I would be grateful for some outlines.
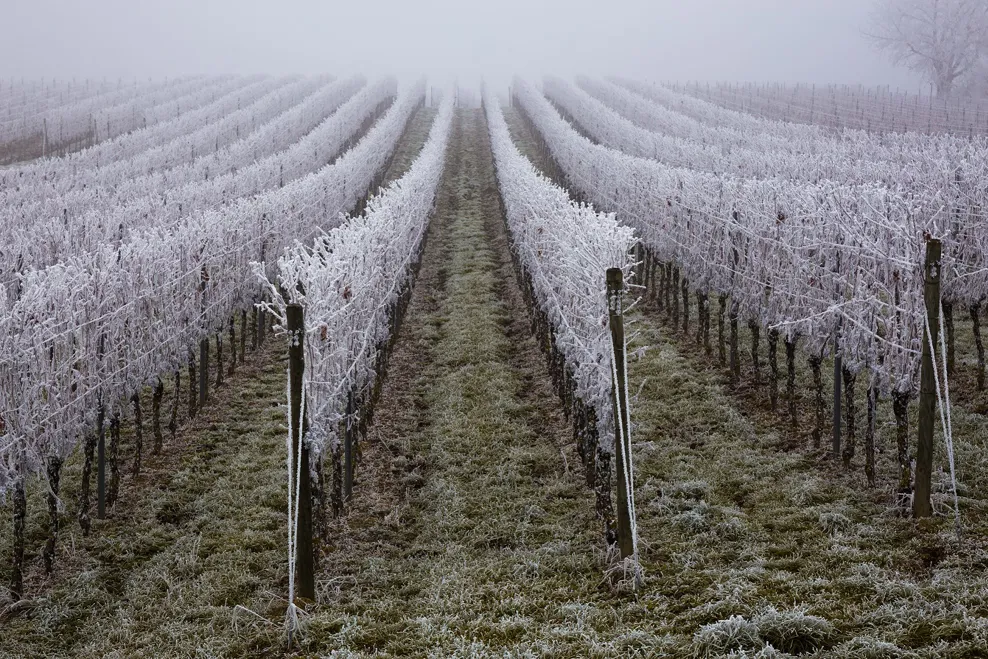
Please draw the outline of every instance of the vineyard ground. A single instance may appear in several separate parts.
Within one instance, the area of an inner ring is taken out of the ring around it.
[[[138,480],[129,476],[133,458],[134,430],[130,414],[122,414],[120,451],[121,491],[105,522],[96,520],[94,500],[92,537],[84,538],[76,521],[82,466],[81,451],[76,451],[63,466],[60,493],[62,520],[54,577],[45,578],[40,554],[49,528],[43,481],[29,482],[25,598],[32,604],[25,613],[1,621],[3,657],[74,656],[195,656],[200,646],[211,655],[238,656],[262,646],[269,635],[277,645],[278,634],[243,634],[239,630],[259,622],[252,611],[276,620],[286,610],[283,595],[287,587],[285,522],[286,492],[279,484],[284,478],[285,394],[287,359],[282,341],[270,335],[259,352],[248,351],[246,363],[218,391],[211,386],[211,401],[193,421],[182,424],[173,442],[166,433],[161,455],[150,456],[149,393],[145,391],[144,467]],[[403,176],[426,140],[436,110],[422,107],[414,115],[386,174],[385,183]],[[0,544],[6,561],[12,544],[10,523],[0,525]],[[180,395],[180,419],[186,418],[188,374],[183,368]],[[169,408],[174,394],[173,379],[165,377],[165,408]],[[3,517],[10,520],[10,502],[2,502]],[[8,570],[4,567],[1,585],[6,586]]]
[[[722,372],[648,308],[633,313],[631,349],[649,348],[630,364],[638,504],[645,584],[634,596],[606,580],[602,536],[567,427],[528,324],[511,265],[482,113],[460,109],[418,282],[396,345],[379,408],[362,452],[352,508],[331,527],[317,577],[318,603],[306,617],[300,652],[308,656],[407,656],[672,657],[719,656],[735,648],[753,655],[768,642],[793,654],[842,657],[977,657],[988,644],[988,589],[982,575],[988,560],[984,469],[988,429],[982,416],[961,408],[953,415],[963,464],[965,533],[958,542],[947,519],[918,524],[893,514],[888,487],[865,488],[859,465],[849,475],[789,436],[766,409],[764,390],[730,391]],[[270,338],[266,346],[166,453],[135,486],[126,482],[116,516],[84,543],[68,518],[55,581],[31,581],[35,608],[0,623],[11,656],[195,656],[270,656],[277,646],[285,604],[284,365],[281,341]],[[45,525],[40,488],[34,487],[29,547],[40,548]],[[514,112],[507,114],[517,144],[538,164],[534,143]],[[67,511],[72,512],[79,471],[65,477]],[[392,168],[400,169],[416,151],[407,136]],[[421,112],[408,133],[422,136],[428,123]],[[9,547],[9,525],[0,525],[0,547]],[[890,474],[890,450],[879,462],[880,473]]]

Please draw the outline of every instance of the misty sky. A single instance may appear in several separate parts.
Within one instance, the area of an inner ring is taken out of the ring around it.
[[[891,67],[867,45],[860,32],[868,17],[870,0],[367,0],[0,0],[5,35],[0,42],[0,76],[153,77],[193,73],[378,73],[454,75],[460,78],[506,78],[509,73],[620,74],[652,79],[791,81],[881,84],[919,89],[919,80],[911,73]]]

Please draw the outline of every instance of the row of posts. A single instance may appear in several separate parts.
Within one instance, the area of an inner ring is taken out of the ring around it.
[[[287,330],[291,338],[289,352],[290,435],[292,439],[292,454],[299,457],[289,468],[293,471],[291,482],[298,483],[298,522],[295,548],[296,584],[298,597],[315,600],[315,572],[312,501],[309,470],[310,452],[304,438],[308,423],[302,413],[304,369],[304,310],[300,304],[288,304],[286,310]],[[620,268],[610,268],[606,274],[609,323],[616,375],[612,383],[612,397],[615,420],[615,450],[617,477],[617,504],[616,508],[617,540],[622,560],[634,555],[634,543],[631,519],[633,514],[629,504],[631,499],[627,487],[632,484],[630,477],[626,479],[626,458],[631,451],[627,388],[623,299],[624,292],[623,273]],[[349,499],[352,491],[353,473],[353,448],[350,432],[344,438],[344,500]],[[347,407],[348,417],[352,412],[352,398]]]
[[[918,431],[912,509],[915,518],[932,516],[931,498],[934,444],[934,432],[937,398],[935,358],[930,345],[937,346],[939,339],[940,309],[940,291],[942,243],[940,239],[927,238],[924,265],[924,301],[926,313],[926,325],[923,332],[921,359]],[[841,419],[842,360],[838,351],[839,347],[835,339],[832,452],[834,459],[841,455]]]
[[[930,346],[938,341],[939,315],[941,241],[931,238],[927,241],[924,268],[924,296],[928,322],[924,334],[922,353],[919,420],[913,512],[915,517],[926,517],[932,514],[930,498],[933,451],[933,432],[936,401],[935,364]],[[315,599],[311,497],[309,486],[309,451],[304,441],[300,441],[307,427],[301,413],[304,366],[304,317],[301,305],[292,304],[287,307],[287,329],[293,338],[289,351],[289,370],[291,405],[291,432],[294,455],[301,453],[300,460],[291,468],[299,470],[294,476],[299,484],[299,518],[296,548],[296,576],[300,598]],[[615,427],[615,453],[617,477],[617,536],[621,557],[626,558],[634,554],[631,501],[627,487],[633,485],[630,478],[626,480],[626,456],[631,456],[630,421],[627,414],[628,404],[623,306],[623,271],[619,268],[610,268],[606,274],[609,324],[615,367],[612,385],[612,397]],[[833,451],[835,456],[840,455],[841,410],[840,401],[842,363],[838,354],[835,363]],[[352,469],[351,442],[346,441],[345,497],[349,497],[352,486]]]

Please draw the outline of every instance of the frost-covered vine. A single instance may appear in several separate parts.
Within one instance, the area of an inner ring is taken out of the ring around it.
[[[175,370],[185,362],[189,347],[225,326],[233,312],[257,301],[261,291],[249,263],[283,253],[290,244],[338,225],[342,213],[354,207],[387,162],[411,114],[424,96],[424,84],[418,83],[405,89],[359,143],[329,165],[266,192],[194,212],[181,222],[140,228],[119,242],[103,242],[43,269],[28,271],[18,278],[16,294],[0,313],[0,492],[8,486],[17,464],[35,472],[49,455],[65,456],[92,426],[99,403],[111,410],[123,398],[160,375]],[[363,100],[373,108],[376,98],[364,95]]]
[[[923,333],[922,270],[925,234],[945,239],[944,291],[961,299],[978,299],[985,294],[986,224],[979,206],[962,204],[942,190],[892,188],[876,183],[846,184],[828,180],[812,182],[775,177],[748,178],[631,155],[594,143],[578,134],[539,92],[522,80],[513,86],[523,107],[542,134],[570,182],[601,209],[616,212],[620,220],[635,228],[646,245],[663,261],[678,263],[693,289],[728,295],[742,316],[783,332],[786,338],[800,336],[811,355],[828,351],[837,332],[845,365],[854,373],[866,367],[878,375],[885,390],[910,391],[914,387]],[[599,115],[587,122],[607,120]]]

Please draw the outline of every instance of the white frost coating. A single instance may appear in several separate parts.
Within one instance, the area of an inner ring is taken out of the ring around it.
[[[531,278],[539,306],[548,316],[555,330],[556,343],[574,374],[577,396],[596,412],[601,446],[612,452],[614,447],[614,422],[611,402],[612,366],[606,288],[606,269],[620,267],[629,277],[632,265],[630,250],[635,240],[632,229],[619,224],[612,213],[597,213],[591,206],[573,203],[565,192],[540,173],[515,147],[495,96],[488,90],[484,97],[498,180],[515,249],[524,270]]]
[[[73,198],[82,198],[83,212],[47,213],[34,222],[11,221],[11,239],[0,257],[0,281],[9,285],[15,273],[29,267],[41,268],[107,242],[124,240],[134,233],[147,229],[169,229],[198,211],[232,203],[241,198],[261,194],[317,170],[334,157],[378,105],[394,94],[396,82],[387,78],[357,91],[363,84],[362,79],[351,79],[330,84],[245,139],[236,141],[221,153],[123,183],[110,195],[100,189],[75,193]]]
[[[353,207],[389,159],[410,116],[424,96],[424,84],[420,82],[402,91],[395,103],[359,143],[327,167],[260,195],[194,213],[176,226],[142,229],[119,243],[105,243],[45,269],[26,273],[20,281],[19,298],[0,312],[0,492],[4,491],[21,456],[29,470],[39,470],[46,455],[66,455],[93,425],[99,392],[109,408],[159,374],[165,375],[184,365],[188,351],[198,340],[224,328],[231,314],[258,300],[260,289],[250,263],[284,252],[296,239],[306,241],[318,232],[338,225],[342,213]],[[205,275],[205,297],[199,292]]]
[[[108,166],[73,169],[68,176],[50,177],[33,185],[6,190],[0,197],[5,217],[16,218],[23,224],[68,220],[88,226],[98,220],[93,216],[122,211],[122,205],[149,199],[167,200],[169,193],[174,199],[185,184],[195,187],[207,184],[235,188],[229,177],[278,156],[283,149],[305,139],[316,126],[327,123],[335,110],[361,87],[363,79],[354,79],[330,84],[317,80],[302,80],[269,94],[247,108],[232,113],[222,122]],[[234,138],[220,145],[220,136]]]
[[[20,81],[0,80],[0,127],[9,125],[23,120],[28,117],[35,117],[43,115],[50,111],[123,88],[118,80],[91,81],[87,79],[82,81],[47,81],[43,79]],[[145,81],[141,83],[135,81],[127,87],[149,87],[151,83]],[[3,134],[0,128],[0,141]]]
[[[806,123],[816,130],[836,132],[857,131],[899,133],[952,134],[962,137],[983,137],[988,129],[986,117],[977,97],[971,98],[942,96],[936,99],[907,91],[892,91],[887,87],[870,88],[850,85],[772,84],[768,85],[719,83],[705,86],[697,84],[667,84],[662,90],[690,100],[691,106],[695,103],[704,103],[721,111],[723,117],[741,114],[752,120],[786,122],[794,126]]]
[[[203,135],[199,155],[208,154],[218,140],[224,146],[231,141],[230,137],[216,130],[214,124],[222,124],[236,118],[238,110],[250,108],[266,96],[279,90],[288,91],[290,84],[299,84],[299,79],[253,76],[233,79],[227,83],[204,89],[199,100],[208,103],[200,107],[190,105],[180,110],[168,120],[148,126],[58,158],[46,158],[21,164],[0,172],[0,188],[3,192],[3,201],[7,204],[30,200],[30,194],[60,195],[72,189],[81,188],[83,183],[91,185],[96,183],[96,179],[85,178],[79,174],[90,168],[100,168],[99,175],[105,176],[116,167],[124,166],[118,161],[126,161],[151,151],[163,151],[173,147],[173,142],[199,134]],[[176,157],[189,158],[189,149],[175,149]],[[141,167],[135,163],[130,169],[131,177],[141,172]],[[246,118],[248,127],[251,122],[251,113],[240,117],[241,122]]]
[[[905,135],[896,138],[850,130],[837,135],[822,133],[796,136],[783,122],[764,122],[761,132],[709,125],[663,107],[617,85],[580,76],[577,88],[555,78],[546,79],[545,89],[548,96],[571,115],[600,142],[633,155],[657,159],[669,165],[754,178],[780,178],[814,182],[825,179],[843,183],[879,183],[893,190],[921,188],[927,196],[939,189],[945,198],[961,200],[968,191],[985,197],[980,188],[961,186],[958,182],[988,179],[988,143],[948,136]]]
[[[138,86],[128,85],[118,90],[53,109],[41,115],[29,115],[7,121],[0,121],[0,143],[25,139],[43,135],[46,125],[50,141],[74,141],[92,133],[95,141],[106,140],[143,126],[145,115],[155,118],[157,106],[167,104],[184,95],[193,94],[203,86],[229,79],[229,76],[207,78],[199,76]]]
[[[445,94],[425,145],[407,173],[371,199],[365,214],[345,218],[339,226],[319,236],[311,248],[299,241],[278,259],[277,281],[292,302],[304,305],[305,334],[305,383],[310,430],[306,440],[319,455],[325,452],[337,440],[339,422],[344,418],[349,394],[366,394],[376,382],[375,360],[390,335],[389,311],[409,284],[431,215],[443,170],[454,110],[454,94]],[[260,264],[255,264],[262,281],[271,294],[275,313],[284,318],[285,301],[272,283],[276,278],[261,273]]]
[[[891,190],[878,184],[845,185],[831,181],[812,183],[780,179],[750,179],[668,165],[595,144],[577,134],[538,91],[518,79],[513,88],[573,186],[587,195],[598,208],[616,212],[619,219],[638,230],[643,240],[661,260],[678,262],[693,288],[729,295],[744,317],[780,330],[785,338],[799,335],[808,352],[827,351],[837,330],[841,333],[840,348],[845,364],[854,372],[866,367],[875,372],[884,390],[911,391],[915,385],[923,333],[923,289],[924,232],[944,239],[943,282],[945,298],[963,301],[983,299],[986,289],[988,230],[979,206],[959,204],[936,189]]]

